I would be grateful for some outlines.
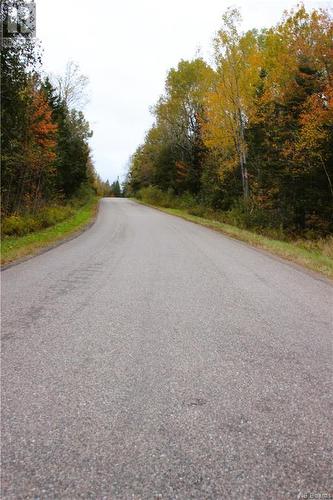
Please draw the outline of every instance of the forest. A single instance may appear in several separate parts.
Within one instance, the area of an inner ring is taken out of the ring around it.
[[[333,18],[328,11],[319,9],[308,12],[302,4],[285,14],[277,25],[266,29],[243,32],[241,28],[241,15],[237,9],[228,9],[223,16],[221,28],[215,35],[213,46],[214,64],[209,64],[201,57],[180,61],[177,67],[170,70],[165,81],[165,91],[153,108],[154,122],[145,139],[132,156],[125,186],[127,194],[155,205],[190,209],[193,214],[210,216],[231,224],[260,231],[280,238],[289,237],[319,238],[332,234],[333,181]]]
[[[75,63],[69,61],[64,75],[52,79],[43,71],[42,58],[42,49],[38,40],[21,30],[16,33],[6,32],[12,9],[22,5],[21,1],[6,0],[1,6],[1,23],[3,31],[1,45],[1,139],[2,155],[1,178],[1,199],[2,235],[21,235],[53,224],[64,219],[80,206],[96,194],[109,194],[110,186],[101,181],[94,168],[88,140],[93,134],[81,109],[86,96],[87,79]]]

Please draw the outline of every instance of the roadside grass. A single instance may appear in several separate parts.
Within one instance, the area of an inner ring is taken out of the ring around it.
[[[64,240],[78,232],[82,231],[93,219],[96,213],[99,198],[93,197],[85,204],[74,211],[69,212],[72,213],[68,218],[45,229],[40,230],[21,236],[6,236],[2,239],[1,246],[1,265],[8,264],[28,256],[38,254],[41,250]]]
[[[299,240],[292,242],[271,239],[265,236],[218,221],[190,214],[187,209],[171,208],[166,208],[148,203],[135,199],[138,203],[155,208],[164,212],[215,230],[236,239],[247,243],[253,246],[267,251],[284,259],[298,264],[332,279],[333,277],[333,237],[323,240],[319,240],[315,242],[303,240]]]

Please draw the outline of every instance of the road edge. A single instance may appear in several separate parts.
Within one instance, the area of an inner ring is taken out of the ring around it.
[[[190,220],[183,215],[170,213],[167,208],[152,205],[133,198],[130,198],[133,202],[151,209],[159,211],[167,215],[181,219],[189,223],[195,224],[218,233],[231,240],[259,252],[292,268],[300,272],[307,274],[313,278],[333,286],[333,278],[323,272],[317,271],[300,263],[282,256],[267,249],[251,244],[251,243],[231,235],[219,228],[215,227],[212,225],[202,223],[200,220]]]
[[[98,215],[99,210],[100,200],[98,200],[92,217],[87,224],[80,229],[75,231],[64,237],[61,237],[52,243],[43,247],[38,248],[30,253],[23,257],[20,257],[12,261],[2,265],[0,265],[0,271],[1,273],[6,270],[37,257],[54,249],[70,241],[75,239],[85,232],[89,230],[95,223]]]

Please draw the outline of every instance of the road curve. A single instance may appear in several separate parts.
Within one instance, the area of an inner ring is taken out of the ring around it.
[[[114,499],[229,499],[273,499],[296,498],[300,494],[332,492],[331,474],[332,287],[327,281],[210,230],[124,199],[103,199],[96,223],[78,238],[2,273],[2,499],[69,499],[83,498]]]

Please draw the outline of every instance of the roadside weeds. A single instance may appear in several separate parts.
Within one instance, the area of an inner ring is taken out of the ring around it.
[[[24,236],[14,237],[4,237],[1,243],[1,268],[2,270],[49,250],[67,241],[76,237],[91,226],[96,218],[98,206],[99,198],[95,197],[86,204],[79,208],[74,214],[63,221],[45,229],[30,233]]]

